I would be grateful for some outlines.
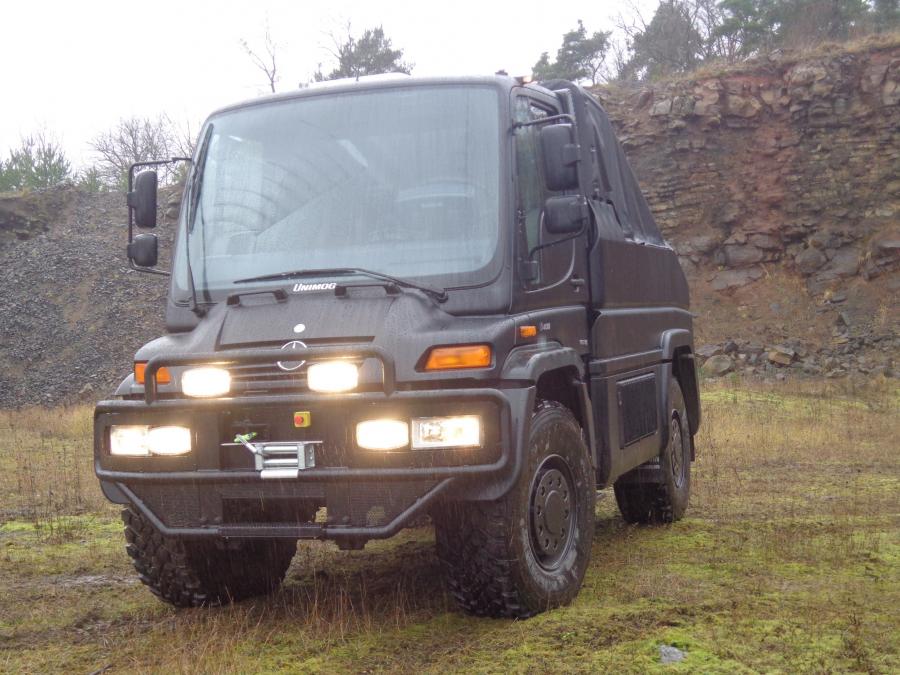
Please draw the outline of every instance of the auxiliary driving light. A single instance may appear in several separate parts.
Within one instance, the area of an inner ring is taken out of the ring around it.
[[[189,428],[180,426],[162,426],[150,428],[147,437],[147,441],[151,454],[158,455],[182,455],[191,452],[191,432]]]
[[[409,443],[409,425],[404,421],[390,419],[367,420],[359,423],[356,428],[356,440],[359,447],[370,450],[388,451],[407,447]]]
[[[412,448],[417,449],[450,448],[458,448],[481,447],[482,440],[481,418],[477,415],[465,415],[467,416],[445,417],[416,418],[412,419]]]
[[[147,442],[147,435],[150,427],[143,425],[114,425],[110,427],[110,454],[118,456],[149,456],[150,452]]]
[[[191,452],[191,432],[189,428],[180,426],[168,426],[152,427],[144,425],[112,425],[110,429],[110,454],[117,456],[146,457],[151,455],[182,455]]]
[[[222,368],[214,367],[200,367],[187,370],[183,373],[181,380],[182,391],[185,395],[193,397],[212,397],[221,396],[230,392],[231,378],[228,371]]]
[[[310,364],[307,370],[307,383],[310,390],[323,393],[340,393],[355,389],[358,384],[358,367],[349,361],[334,360]]]

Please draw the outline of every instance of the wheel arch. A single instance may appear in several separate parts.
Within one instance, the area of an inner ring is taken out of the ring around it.
[[[575,350],[556,344],[515,349],[511,352],[504,365],[502,373],[503,380],[520,380],[535,386],[536,399],[552,400],[566,406],[573,414],[583,430],[591,455],[591,463],[596,468],[600,459],[594,430],[593,411],[586,381],[584,362]]]

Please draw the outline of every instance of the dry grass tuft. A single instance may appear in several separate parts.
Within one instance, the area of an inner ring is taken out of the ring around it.
[[[83,405],[49,410],[36,407],[15,411],[0,411],[0,435],[7,450],[0,455],[0,494],[4,495],[0,507],[0,518],[23,520],[32,523],[37,531],[56,540],[77,537],[80,533],[81,521],[71,517],[87,514],[110,514],[109,505],[103,497],[93,473],[91,454],[92,422],[91,408]]]

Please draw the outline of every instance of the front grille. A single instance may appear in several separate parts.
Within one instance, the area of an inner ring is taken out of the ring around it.
[[[229,368],[233,386],[236,391],[242,391],[299,390],[306,390],[306,365],[292,371],[284,371],[274,363],[268,364],[234,365]]]
[[[302,352],[285,352],[285,358],[282,362],[289,370],[284,369],[278,366],[278,362],[268,363],[236,364],[228,367],[234,391],[238,393],[300,391],[307,391],[307,374],[308,362],[296,367],[294,366],[304,361]],[[324,346],[346,347],[349,352],[358,344],[344,344],[329,342],[318,343],[310,341],[308,347]],[[353,361],[360,367],[367,360],[373,361],[373,365],[378,362],[371,359],[359,359]],[[380,374],[380,365],[378,370]]]

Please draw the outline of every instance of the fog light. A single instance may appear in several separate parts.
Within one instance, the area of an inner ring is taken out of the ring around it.
[[[416,449],[481,447],[482,441],[481,416],[473,415],[466,416],[448,417],[416,418],[412,420],[412,447]]]
[[[350,362],[337,360],[315,363],[309,366],[307,372],[307,385],[313,391],[324,393],[338,393],[353,390],[358,386],[358,369],[356,365]]]
[[[110,429],[110,454],[118,456],[149,456],[150,450],[147,441],[149,427],[142,425],[112,425]]]
[[[182,455],[191,452],[191,432],[189,428],[178,426],[163,426],[150,429],[147,435],[147,445],[151,453],[157,455]]]
[[[407,447],[409,443],[409,425],[404,421],[389,419],[381,419],[379,420],[370,420],[358,423],[356,429],[356,440],[359,447],[370,450],[388,451]]]
[[[202,367],[186,370],[183,374],[181,380],[182,391],[185,395],[193,397],[212,397],[221,396],[228,393],[230,389],[231,380],[229,372],[223,368],[213,367]]]

